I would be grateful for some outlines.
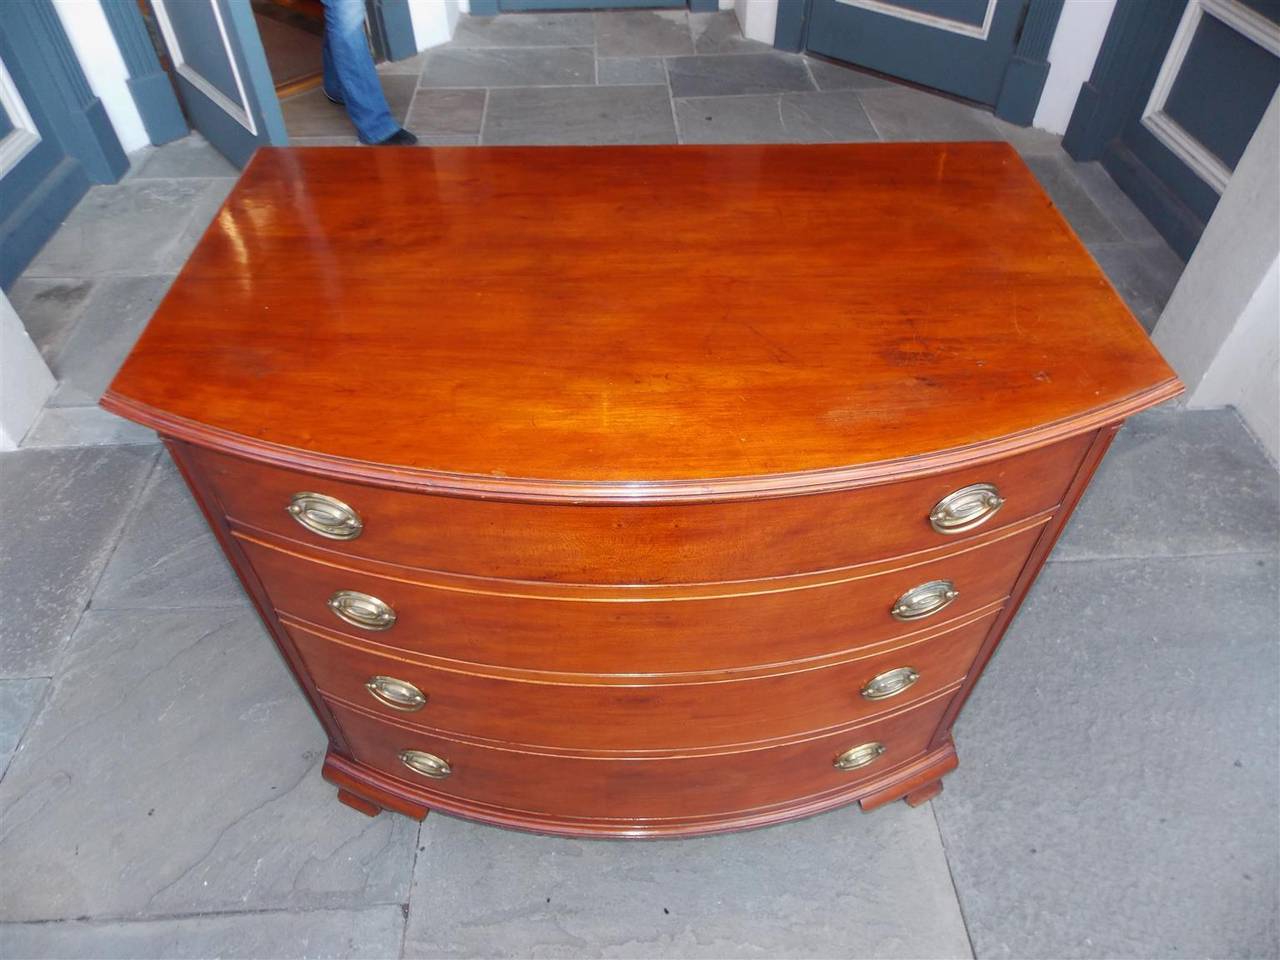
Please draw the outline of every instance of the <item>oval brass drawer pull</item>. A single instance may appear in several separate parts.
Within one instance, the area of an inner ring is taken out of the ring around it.
[[[1004,503],[996,486],[988,483],[976,483],[956,490],[939,501],[928,516],[934,530],[943,534],[956,534],[970,530],[984,523],[998,512]]]
[[[864,685],[860,692],[864,698],[873,701],[891,698],[903,692],[916,683],[920,676],[919,672],[911,667],[900,667],[882,673],[874,677]]]
[[[327,604],[336,616],[345,622],[359,628],[371,631],[383,631],[391,628],[396,622],[396,613],[388,604],[376,597],[356,591],[339,590],[328,599]]]
[[[942,610],[955,600],[959,595],[952,581],[941,579],[927,582],[916,586],[907,591],[895,602],[890,612],[895,619],[906,621],[926,618]]]
[[[427,697],[421,690],[411,683],[388,676],[378,675],[369,678],[365,683],[366,688],[374,699],[393,709],[405,712],[414,712],[423,708],[427,702]]]
[[[407,768],[420,775],[434,779],[445,779],[453,772],[451,766],[447,760],[428,752],[415,750],[401,750],[398,755],[400,760]]]
[[[327,538],[339,540],[350,540],[359,536],[363,528],[360,516],[354,509],[345,503],[327,495],[306,491],[293,494],[286,511],[301,525],[312,532]]]
[[[872,763],[885,753],[886,748],[881,742],[869,742],[848,749],[837,757],[833,763],[836,769],[843,771],[851,771],[868,765]]]

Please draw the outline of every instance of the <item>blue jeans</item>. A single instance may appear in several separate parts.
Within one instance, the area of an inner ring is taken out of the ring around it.
[[[393,119],[370,54],[364,29],[365,7],[363,0],[323,0],[325,15],[323,54],[324,90],[330,97],[343,103],[361,141],[369,145],[384,140],[400,130],[400,124]]]

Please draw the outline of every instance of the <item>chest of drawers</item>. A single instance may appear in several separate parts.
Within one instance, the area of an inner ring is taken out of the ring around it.
[[[1013,151],[994,144],[259,151],[105,396],[102,405],[159,431],[331,741],[323,772],[350,806],[423,816],[433,808],[512,827],[583,836],[674,836],[768,824],[844,805],[928,800],[957,761],[950,728],[1125,417],[1175,395],[1181,387]]]

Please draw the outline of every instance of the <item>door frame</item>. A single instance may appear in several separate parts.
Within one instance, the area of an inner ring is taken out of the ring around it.
[[[995,115],[1016,125],[1029,126],[1033,120],[1049,71],[1048,53],[1065,0],[1028,0],[1028,5],[1018,30],[1016,47],[1002,82],[1000,93],[994,108]],[[779,4],[775,32],[775,48],[791,52],[802,52],[808,47],[808,32],[814,0],[785,0]],[[1008,0],[991,0],[991,13],[995,3]]]
[[[1125,0],[1116,6],[1089,79],[1083,84],[1061,145],[1075,161],[1098,161],[1182,258],[1189,258],[1208,222],[1169,188],[1121,139],[1124,129],[1150,84],[1153,70],[1160,70],[1143,111],[1146,127],[1151,128],[1151,115],[1159,110],[1161,80],[1173,80],[1163,75],[1168,64],[1182,55],[1170,45],[1192,3],[1202,7],[1219,6],[1211,0],[1189,0],[1185,7],[1171,4],[1166,0]],[[1194,172],[1196,168],[1193,144],[1181,143],[1182,152],[1169,143],[1167,130],[1152,132]],[[1204,183],[1213,185],[1213,177],[1201,174]]]

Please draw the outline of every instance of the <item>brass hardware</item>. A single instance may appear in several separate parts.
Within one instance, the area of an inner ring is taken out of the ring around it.
[[[996,486],[986,483],[976,483],[956,490],[939,501],[928,516],[934,531],[948,535],[968,531],[986,522],[1005,504]]]
[[[370,595],[354,591],[341,590],[334,593],[327,601],[329,607],[337,617],[349,624],[370,631],[382,631],[391,628],[396,622],[396,612],[385,602]]]
[[[851,771],[868,765],[872,763],[885,753],[886,748],[881,742],[869,742],[848,749],[837,757],[833,763],[836,769],[843,771]]]
[[[303,491],[294,494],[286,510],[300,525],[323,537],[339,540],[350,540],[359,536],[363,528],[360,516],[352,507],[337,499],[323,494]]]
[[[402,763],[413,772],[432,779],[443,779],[448,777],[452,771],[451,766],[447,760],[428,752],[415,750],[401,750],[398,756]]]
[[[879,674],[866,683],[860,692],[865,699],[872,700],[881,700],[893,697],[908,689],[918,680],[920,675],[918,671],[911,667],[900,667]]]
[[[405,712],[414,712],[421,709],[426,705],[427,697],[414,685],[409,682],[386,676],[379,675],[369,678],[364,685],[371,695],[381,703],[393,709]]]
[[[907,591],[895,602],[890,612],[895,619],[906,621],[926,618],[942,610],[956,599],[959,594],[952,581],[943,579],[926,582],[916,586]]]

